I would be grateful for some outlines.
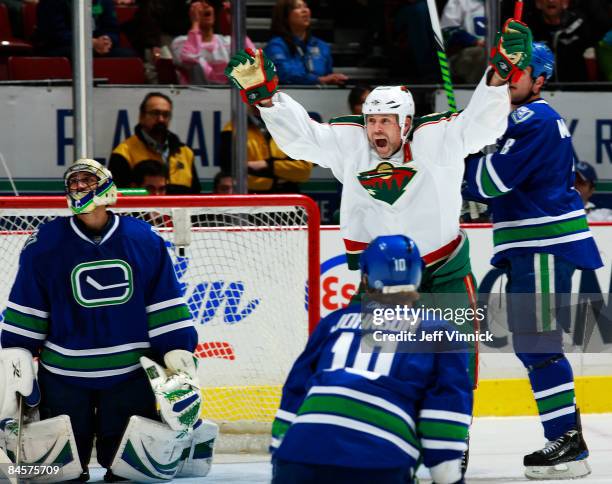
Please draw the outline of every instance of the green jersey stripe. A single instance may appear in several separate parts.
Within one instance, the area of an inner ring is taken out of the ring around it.
[[[420,435],[425,438],[442,439],[448,439],[464,441],[467,439],[468,427],[460,424],[445,422],[421,420],[417,427]]]
[[[543,413],[555,410],[559,408],[565,407],[573,404],[575,399],[575,395],[574,390],[570,390],[565,392],[536,401],[539,413]]]
[[[191,319],[191,314],[186,304],[182,304],[182,305],[163,310],[153,313],[147,314],[149,329],[153,329],[158,327],[164,325],[187,319]]]
[[[60,368],[74,370],[104,370],[129,366],[139,363],[139,358],[150,354],[144,350],[137,350],[111,355],[87,357],[77,356],[64,356],[46,347],[42,350],[41,358],[44,363]]]
[[[575,219],[543,225],[527,227],[521,227],[500,229],[494,230],[494,244],[497,245],[505,243],[526,240],[560,236],[589,230],[586,217],[582,216]]]
[[[496,197],[504,194],[504,192],[500,191],[495,184],[483,160],[481,160],[482,164],[481,177],[481,182],[484,193],[489,197]]]
[[[48,332],[48,320],[39,318],[31,315],[26,315],[15,311],[7,307],[5,314],[5,321],[13,325],[26,329],[44,333]]]
[[[275,419],[272,425],[272,436],[276,438],[282,438],[290,427],[290,424],[286,422],[282,421],[278,419]]]
[[[418,446],[417,440],[410,426],[402,419],[397,416],[379,408],[344,397],[338,396],[311,395],[303,402],[298,412],[298,415],[313,413],[322,413],[342,416],[361,421],[380,428],[396,435],[415,446]]]

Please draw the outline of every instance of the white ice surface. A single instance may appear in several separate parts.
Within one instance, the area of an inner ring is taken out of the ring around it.
[[[569,484],[569,482],[595,484],[612,484],[612,414],[592,414],[582,416],[584,436],[590,451],[589,462],[593,471],[591,475],[583,479],[574,481],[531,481],[523,476],[522,459],[524,455],[542,447],[545,443],[541,425],[537,417],[476,418],[471,429],[470,450],[470,462],[466,479],[467,483],[485,484],[489,483],[546,482],[550,484]],[[271,476],[271,467],[267,456],[218,455],[215,459],[209,477],[197,479],[178,479],[174,481],[183,484],[192,484],[269,483]],[[99,468],[91,468],[92,479],[88,482],[103,482],[103,470]],[[422,484],[430,482],[427,471],[421,468],[419,475]]]

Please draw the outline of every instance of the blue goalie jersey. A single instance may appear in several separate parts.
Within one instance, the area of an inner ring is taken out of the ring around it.
[[[21,254],[18,273],[10,294],[0,336],[1,347],[24,347],[40,358],[40,363],[44,368],[74,384],[90,388],[107,388],[130,377],[141,368],[139,357],[146,355],[161,361],[165,353],[174,349],[194,350],[197,343],[197,334],[188,308],[184,301],[165,243],[149,224],[133,218],[112,215],[110,226],[99,242],[95,243],[81,230],[73,217],[59,218],[41,226],[27,241]]]
[[[375,469],[413,468],[421,456],[428,467],[450,460],[459,459],[467,447],[466,438],[471,421],[472,399],[472,384],[467,372],[468,354],[464,352],[381,352],[377,346],[373,352],[361,352],[361,306],[357,304],[337,311],[322,319],[292,369],[283,388],[281,404],[273,424],[271,450],[275,459],[299,463]],[[448,323],[427,322],[420,323],[437,329]]]
[[[596,269],[603,265],[587,222],[582,200],[574,187],[574,154],[570,133],[560,115],[542,98],[515,109],[509,116],[508,129],[498,143],[498,152],[469,160],[466,169],[467,193],[472,197],[489,204],[493,219],[494,254],[492,264],[503,265],[505,259],[517,255],[533,253],[548,253],[562,257],[581,269]]]

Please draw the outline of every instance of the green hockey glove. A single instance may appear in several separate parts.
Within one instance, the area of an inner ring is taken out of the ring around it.
[[[225,70],[225,74],[233,85],[240,89],[240,93],[243,101],[248,104],[253,105],[260,103],[263,100],[271,98],[274,93],[278,90],[278,78],[274,64],[265,55],[260,48],[255,52],[251,49],[246,49],[238,52],[231,58]]]
[[[498,75],[504,80],[518,81],[524,70],[530,65],[532,53],[532,33],[528,26],[522,22],[512,19],[508,19],[504,25],[501,32],[497,34],[495,46],[492,50],[491,55],[490,64]]]

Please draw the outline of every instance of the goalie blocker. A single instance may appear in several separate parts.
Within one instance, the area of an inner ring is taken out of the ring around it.
[[[162,420],[169,424],[138,416],[131,417],[111,464],[109,477],[119,476],[136,482],[152,482],[167,481],[177,477],[202,477],[208,474],[212,461],[214,443],[218,433],[218,426],[211,422],[200,420],[201,396],[194,379],[196,368],[192,355],[187,351],[175,350],[166,354],[165,360],[168,370],[144,357],[142,362],[160,407]],[[0,447],[12,462],[16,462],[19,447],[21,456],[20,463],[41,466],[59,467],[59,471],[31,478],[35,482],[57,482],[77,478],[82,475],[83,469],[69,416],[63,415],[29,423],[19,429],[16,400],[17,392],[30,398],[26,402],[35,403],[37,386],[32,358],[27,350],[16,348],[0,352],[0,377],[2,385],[0,424]]]

